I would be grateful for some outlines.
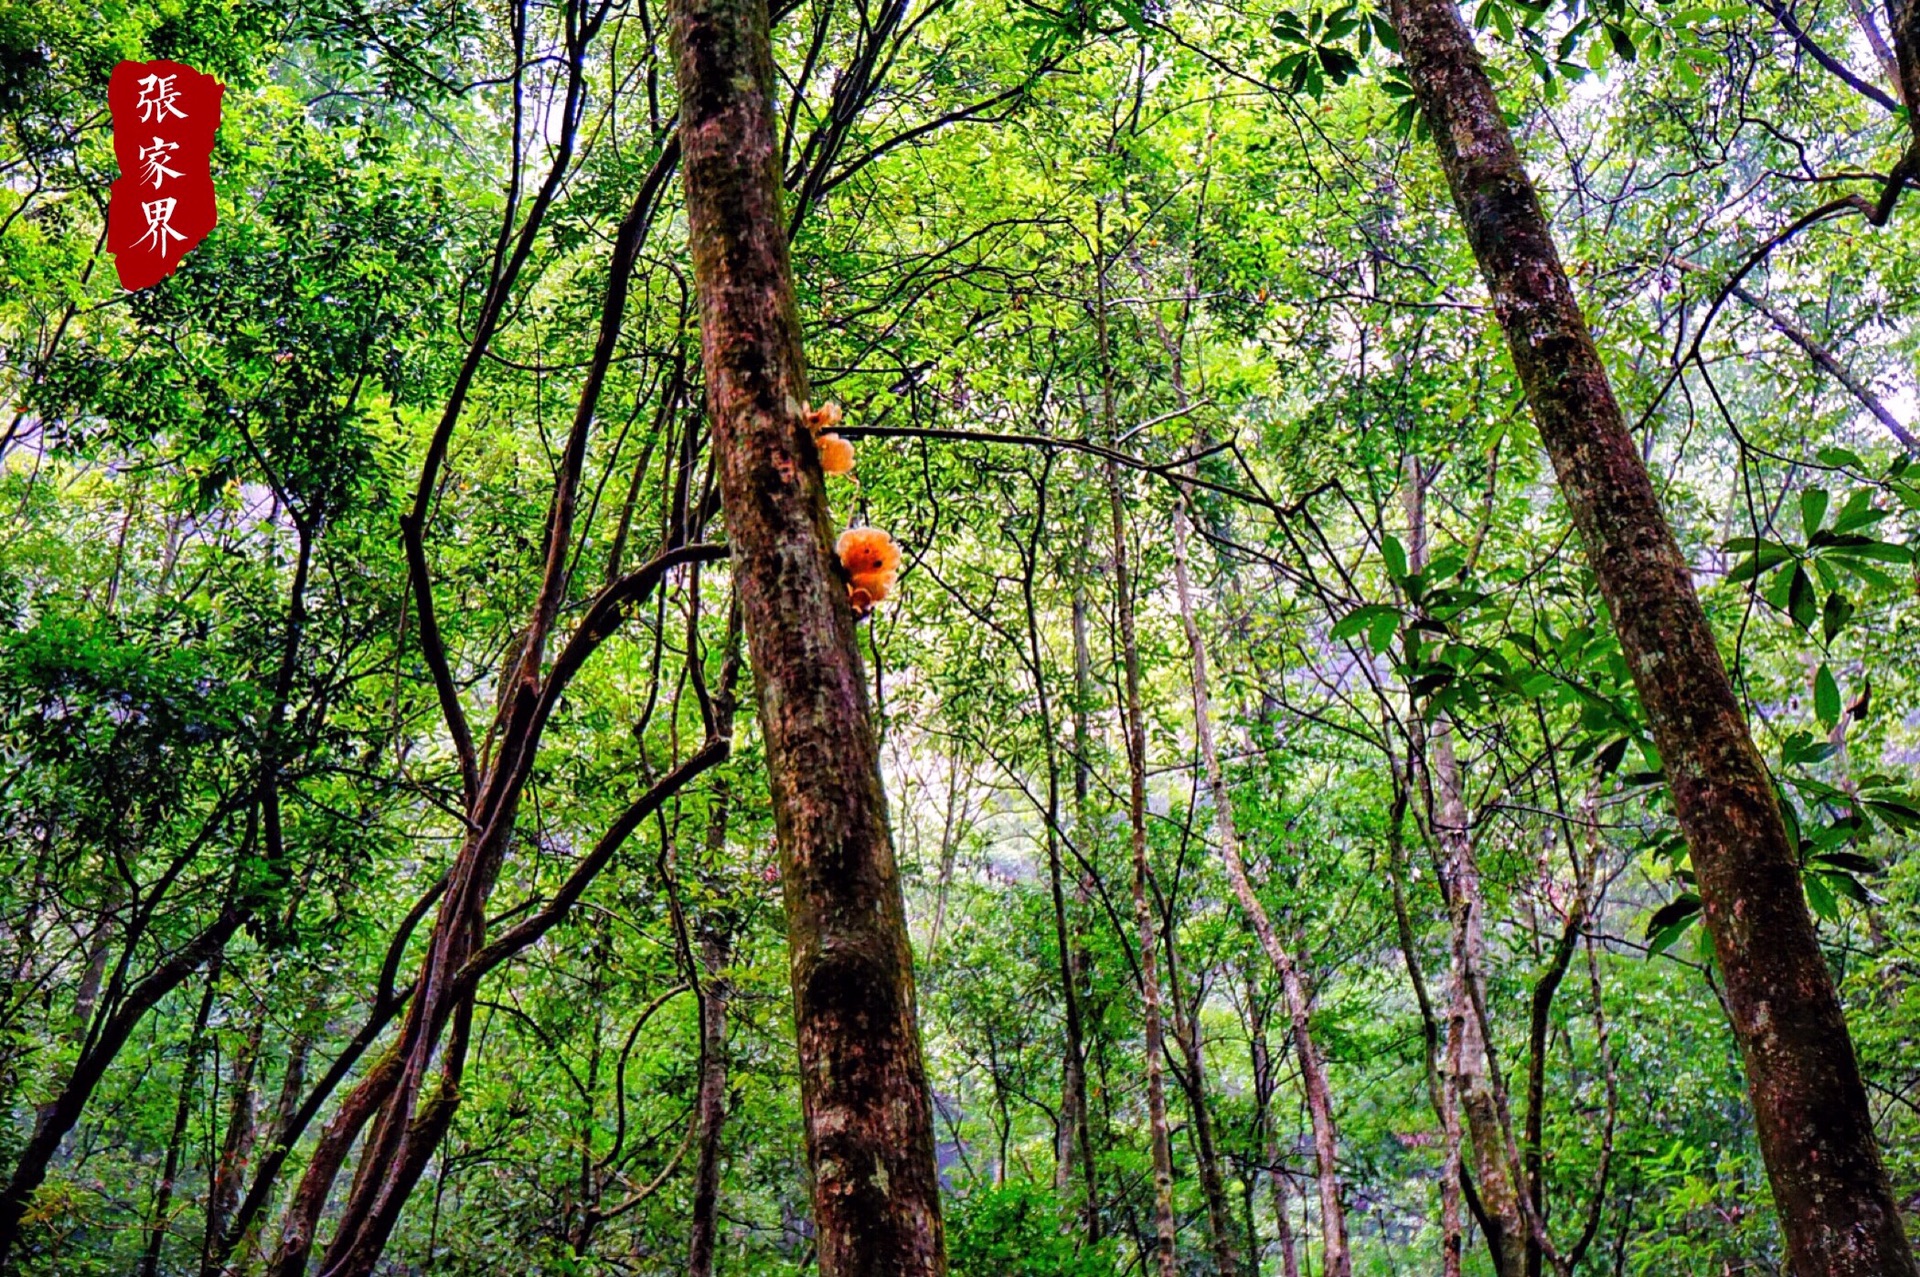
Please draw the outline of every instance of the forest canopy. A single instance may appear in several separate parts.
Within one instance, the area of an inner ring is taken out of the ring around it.
[[[486,0],[0,0],[0,1273],[50,1277],[723,1274],[918,1277],[1913,1276],[1920,1186],[1920,98],[1920,0],[1379,0]],[[211,166],[220,222],[161,283],[123,290],[107,242],[114,67],[163,58],[225,83]]]

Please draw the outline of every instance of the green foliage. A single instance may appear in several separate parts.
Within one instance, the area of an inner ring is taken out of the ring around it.
[[[954,1277],[1097,1277],[1114,1271],[1115,1258],[1107,1246],[1091,1246],[1063,1229],[1051,1188],[1016,1182],[999,1187],[980,1186],[953,1200],[949,1231],[949,1263]]]
[[[1139,618],[1151,912],[1169,1022],[1198,1027],[1210,1117],[1244,1269],[1280,1270],[1274,1175],[1318,1271],[1313,1163],[1278,974],[1240,915],[1199,756],[1192,663],[1174,582],[1178,510],[1215,729],[1253,888],[1312,992],[1309,1028],[1329,1065],[1357,1272],[1433,1271],[1440,1241],[1441,1127],[1421,998],[1444,1015],[1453,949],[1433,770],[1442,739],[1455,758],[1479,874],[1495,1059],[1524,1131],[1535,999],[1578,901],[1567,966],[1543,1012],[1540,1131],[1549,1227],[1570,1242],[1597,1221],[1575,1273],[1721,1273],[1783,1265],[1699,896],[1632,674],[1533,430],[1379,5],[806,4],[775,32],[784,165],[814,400],[843,404],[858,478],[828,481],[834,519],[886,528],[905,546],[900,589],[859,631],[905,886],[956,1277],[1125,1273],[1153,1230],[1138,934],[1109,484],[1118,484]],[[395,946],[465,833],[460,768],[400,536],[483,302],[538,196],[564,127],[569,28],[563,9],[307,3],[130,5],[109,12],[0,1],[0,1157],[16,1159],[37,1117],[134,983],[245,898],[217,975],[201,968],[141,1018],[29,1211],[19,1270],[37,1275],[136,1273],[150,1241],[161,1165],[180,1162],[159,1271],[199,1272],[213,1171],[244,1110],[265,1125],[345,1053],[423,953],[433,909]],[[1780,240],[1723,295],[1748,258],[1822,199],[1877,192],[1905,123],[1809,62],[1761,9],[1486,0],[1467,9],[1720,642],[1791,830],[1875,1095],[1920,1085],[1920,481],[1878,423],[1773,317],[1783,317],[1909,418],[1920,308],[1910,191],[1885,228],[1827,218]],[[728,1114],[720,1135],[718,1272],[799,1275],[813,1266],[787,950],[750,668],[732,757],[629,836],[565,919],[481,984],[459,1111],[388,1248],[393,1270],[490,1275],[684,1272],[699,1071],[697,984],[725,982]],[[546,566],[556,477],[601,319],[611,241],[670,137],[675,104],[658,10],[614,4],[583,26],[580,130],[425,493],[422,545],[450,685],[481,750]],[[490,937],[529,916],[628,804],[705,736],[732,607],[727,568],[681,569],[594,654],[557,703],[488,905]],[[639,251],[599,401],[547,660],[607,581],[706,516],[713,470],[678,183],[669,176]],[[228,82],[216,231],[166,283],[132,298],[99,249],[102,192],[115,175],[100,104],[120,57],[180,57]],[[1083,1168],[1055,1189],[1067,1045],[1064,964],[1084,1041],[1100,1244],[1087,1242]],[[1179,1254],[1210,1272],[1185,1049],[1168,1042]],[[276,1237],[289,1192],[345,1085],[317,1099],[253,1238]],[[1795,10],[1810,38],[1875,76],[1850,9]],[[1920,1184],[1914,1112],[1876,1110],[1903,1200]],[[248,1240],[235,1267],[257,1272],[266,1245]]]

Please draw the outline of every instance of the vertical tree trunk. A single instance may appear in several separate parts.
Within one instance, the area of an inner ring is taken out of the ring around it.
[[[1257,982],[1250,969],[1246,974],[1246,1003],[1255,1108],[1254,1132],[1268,1167],[1277,1238],[1282,1264],[1282,1277],[1300,1277],[1300,1269],[1290,1217],[1290,1185],[1281,1163],[1281,1150],[1272,1104],[1277,1084],[1266,1028],[1267,1016],[1257,1005]],[[1255,1234],[1252,1253],[1254,1268],[1257,1274],[1264,1249]],[[1257,1184],[1257,1176],[1250,1179]]]
[[[1466,1229],[1462,1211],[1465,1132],[1462,1125],[1459,1078],[1462,1070],[1462,1024],[1472,1011],[1466,1004],[1464,983],[1454,980],[1454,995],[1449,1004],[1443,1061],[1438,1084],[1443,1145],[1441,1181],[1443,1277],[1462,1277]],[[1500,1253],[1497,1241],[1490,1237],[1489,1245],[1498,1260]]]
[[[712,1277],[716,1241],[722,1130],[726,1119],[729,1066],[726,1019],[731,988],[724,971],[731,960],[733,917],[722,909],[702,925],[700,960],[703,978],[698,982],[701,1073],[696,1103],[696,1156],[692,1192],[688,1277]],[[731,803],[730,781],[724,775],[717,782],[706,835],[706,859],[711,866],[725,856]],[[715,732],[731,739],[735,712],[734,677],[727,676],[716,702]],[[738,626],[730,626],[728,661],[730,670],[738,668]]]
[[[1097,1168],[1093,1151],[1092,1111],[1088,1098],[1085,1010],[1091,983],[1091,959],[1087,941],[1086,920],[1092,906],[1093,886],[1087,866],[1081,865],[1076,876],[1076,921],[1072,942],[1069,978],[1082,1011],[1083,1033],[1079,1058],[1074,1063],[1079,1072],[1081,1169],[1085,1187],[1084,1222],[1090,1244],[1098,1241],[1101,1236]],[[1074,651],[1074,697],[1073,720],[1074,758],[1074,829],[1082,855],[1091,860],[1095,850],[1088,805],[1092,773],[1089,717],[1094,703],[1087,616],[1087,597],[1083,584],[1076,582],[1071,605],[1071,621]]]
[[[1442,1116],[1451,1160],[1456,1166],[1463,1118],[1465,1142],[1471,1149],[1474,1180],[1486,1225],[1488,1247],[1498,1277],[1526,1277],[1530,1233],[1520,1198],[1516,1168],[1506,1154],[1510,1116],[1493,1076],[1493,1062],[1477,1007],[1484,1004],[1486,953],[1483,901],[1463,782],[1448,720],[1441,716],[1426,734],[1415,717],[1412,747],[1415,767],[1425,771],[1431,808],[1430,823],[1439,852],[1441,882],[1449,909],[1451,956]],[[1408,523],[1408,564],[1411,571],[1423,572],[1429,557],[1424,497],[1428,477],[1416,457],[1408,456],[1401,496]]]
[[[1129,818],[1133,869],[1131,886],[1136,925],[1143,1007],[1143,1029],[1150,1144],[1153,1169],[1155,1238],[1153,1265],[1162,1277],[1177,1277],[1176,1224],[1172,1202],[1173,1175],[1164,1083],[1164,1034],[1158,966],[1158,932],[1148,892],[1150,868],[1147,851],[1145,788],[1145,727],[1140,685],[1140,666],[1131,593],[1125,499],[1115,462],[1106,462],[1113,536],[1113,571],[1123,655],[1126,702],[1123,715],[1129,771]]]
[[[1900,101],[1910,106],[1920,99],[1920,0],[1886,0],[1894,55],[1895,93]],[[1920,147],[1920,115],[1909,112],[1909,123],[1915,135],[1915,145]]]
[[[1148,893],[1150,867],[1147,851],[1145,789],[1146,739],[1139,656],[1134,617],[1125,495],[1116,463],[1109,457],[1105,464],[1113,544],[1113,576],[1124,669],[1125,701],[1123,716],[1129,774],[1129,820],[1133,868],[1132,899],[1136,921],[1143,1006],[1143,1027],[1150,1142],[1154,1177],[1155,1265],[1163,1277],[1177,1277],[1176,1225],[1172,1202],[1173,1175],[1164,1083],[1164,1035],[1157,959],[1158,935]],[[1118,433],[1107,317],[1106,264],[1103,251],[1095,252],[1096,299],[1095,318],[1100,363],[1102,411],[1106,437],[1111,442]]]
[[[270,1187],[291,1143],[298,1137],[295,1127],[303,1096],[307,1061],[313,1045],[314,1029],[302,1026],[290,1047],[278,1097],[266,1126],[267,1140],[263,1164],[255,1170],[252,1184],[243,1198],[236,1183],[235,1200],[216,1230],[211,1224],[203,1247],[203,1257],[199,1277],[216,1277],[229,1267],[242,1272],[248,1271],[261,1247],[256,1223],[265,1209]]]
[[[1230,887],[1281,980],[1289,1012],[1315,1144],[1323,1234],[1325,1277],[1347,1277],[1351,1263],[1337,1161],[1338,1139],[1324,1064],[1315,1048],[1310,1027],[1310,998],[1292,956],[1280,942],[1266,910],[1247,878],[1229,791],[1225,781],[1213,726],[1205,643],[1196,620],[1188,561],[1189,520],[1184,500],[1175,508],[1174,557],[1176,588],[1190,656],[1196,732],[1214,810],[1214,822]]]
[[[218,1162],[210,1168],[205,1227],[201,1250],[201,1269],[204,1273],[234,1210],[255,1143],[257,1130],[254,1082],[267,1023],[268,1009],[264,999],[256,1008],[242,1051],[234,1066],[234,1089]]]
[[[1406,65],[1541,434],[1621,642],[1667,773],[1677,817],[1691,851],[1707,925],[1725,981],[1726,1002],[1747,1075],[1758,1134],[1792,1263],[1799,1277],[1913,1277],[1915,1264],[1889,1186],[1842,1011],[1802,893],[1796,861],[1769,772],[1756,749],[1692,581],[1613,393],[1472,38],[1452,0],[1393,0],[1392,13]],[[1898,15],[1911,23],[1917,0],[1903,0]]]
[[[767,10],[763,0],[677,0],[671,19],[690,245],[699,300],[709,414],[733,568],[755,679],[780,851],[791,955],[790,967],[820,1271],[824,1277],[937,1277],[946,1270],[930,1100],[920,1046],[912,963],[875,742],[844,577],[835,561],[819,459],[803,419],[809,398],[781,207]]]
[[[696,1102],[696,1157],[693,1184],[688,1269],[688,1277],[711,1277],[714,1262],[722,1131],[726,1115],[728,1072],[726,1017],[730,988],[723,971],[730,960],[731,936],[723,926],[711,925],[703,928],[700,959],[704,977],[700,987],[701,1074]]]
[[[1028,643],[1028,660],[1039,706],[1039,722],[1047,774],[1045,829],[1050,897],[1065,1016],[1062,1062],[1062,1104],[1056,1137],[1055,1190],[1064,1194],[1072,1184],[1078,1164],[1092,1162],[1086,1091],[1083,1023],[1076,967],[1077,956],[1065,894],[1060,831],[1060,776],[1053,704],[1046,677],[1034,585],[1041,536],[1045,526],[1045,480],[1041,481],[1034,542],[1023,573],[1022,588]]]
[[[1169,984],[1173,991],[1175,1034],[1188,1068],[1181,1080],[1188,1101],[1198,1170],[1207,1210],[1216,1270],[1220,1277],[1237,1277],[1240,1265],[1233,1235],[1236,1231],[1218,1155],[1212,1115],[1207,1102],[1204,1042],[1200,1021],[1200,1002],[1183,1008],[1179,973],[1169,961]]]

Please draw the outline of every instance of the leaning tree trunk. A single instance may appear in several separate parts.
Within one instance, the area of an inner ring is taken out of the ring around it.
[[[1393,0],[1393,16],[1409,75],[1508,341],[1509,349],[1621,642],[1669,778],[1673,802],[1699,881],[1705,919],[1724,978],[1726,1002],[1747,1075],[1758,1134],[1792,1263],[1798,1277],[1913,1276],[1916,1270],[1875,1140],[1866,1098],[1837,995],[1803,897],[1796,861],[1771,778],[1756,748],[1682,556],[1615,398],[1473,40],[1452,0]]]
[[[930,1099],[921,1051],[910,947],[846,582],[834,558],[821,468],[804,418],[809,396],[782,214],[767,9],[764,0],[679,0],[671,13],[689,237],[700,307],[703,364],[724,515],[757,692],[779,845],[791,954],[790,968],[820,1272],[826,1277],[918,1277],[946,1272]]]
[[[1310,999],[1295,962],[1277,935],[1266,910],[1246,874],[1235,817],[1214,734],[1205,641],[1197,623],[1188,559],[1189,518],[1184,500],[1176,507],[1174,525],[1174,563],[1177,596],[1189,649],[1196,732],[1214,812],[1214,822],[1230,887],[1279,977],[1288,1008],[1316,1152],[1324,1252],[1323,1277],[1347,1277],[1351,1263],[1337,1161],[1338,1141],[1326,1071],[1310,1030]]]

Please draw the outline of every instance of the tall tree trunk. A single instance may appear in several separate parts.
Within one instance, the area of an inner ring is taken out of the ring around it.
[[[1163,1277],[1177,1277],[1176,1224],[1172,1201],[1173,1174],[1164,1082],[1164,1034],[1158,964],[1158,931],[1149,897],[1150,866],[1147,851],[1145,791],[1145,727],[1140,685],[1140,666],[1132,604],[1125,502],[1115,462],[1106,464],[1114,543],[1113,569],[1122,645],[1126,702],[1124,714],[1129,776],[1129,819],[1132,855],[1132,901],[1136,922],[1144,1025],[1143,1030],[1149,1128],[1154,1187],[1154,1266]]]
[[[690,246],[699,301],[708,405],[733,571],[755,678],[781,859],[806,1139],[813,1176],[814,1219],[822,1277],[936,1277],[946,1271],[930,1097],[921,1052],[911,955],[874,735],[844,575],[835,561],[819,457],[804,419],[809,397],[782,213],[767,10],[763,0],[677,0],[671,17]]]
[[[239,1254],[230,1267],[247,1272],[260,1244],[254,1225],[267,1204],[268,1188],[276,1179],[289,1147],[305,1124],[298,1119],[304,1089],[306,1067],[316,1030],[303,1024],[290,1046],[280,1090],[266,1128],[268,1133],[262,1165],[255,1169],[254,1182],[243,1197],[239,1192],[240,1185],[236,1181],[234,1199],[216,1230],[211,1222],[204,1246],[200,1277],[216,1277],[228,1267],[229,1258]]]
[[[1802,893],[1795,856],[1770,776],[1756,748],[1682,556],[1614,396],[1472,37],[1451,0],[1393,0],[1392,13],[1409,75],[1508,342],[1509,349],[1638,687],[1698,878],[1705,919],[1725,981],[1726,1002],[1747,1075],[1756,1125],[1793,1267],[1800,1277],[1912,1277],[1916,1270],[1882,1163],[1846,1023]],[[1904,0],[1898,15],[1911,23],[1918,0]]]
[[[702,926],[700,958],[703,978],[698,981],[701,1073],[696,1103],[696,1156],[693,1182],[688,1277],[711,1277],[716,1242],[722,1133],[726,1117],[728,1076],[727,1013],[731,987],[724,973],[731,959],[734,921],[725,907],[715,910]],[[731,804],[730,780],[723,774],[715,785],[706,834],[706,861],[715,866],[725,856]],[[715,703],[715,734],[732,739],[736,710],[735,677],[725,676]],[[729,665],[737,671],[739,647],[739,612],[731,612],[727,648]]]
[[[696,1102],[696,1158],[693,1178],[688,1277],[712,1277],[715,1248],[722,1131],[726,1117],[728,1073],[726,1018],[730,988],[724,972],[731,955],[731,934],[724,925],[712,924],[703,927],[700,958],[704,978],[700,986],[701,1073]]]
[[[1040,541],[1045,529],[1046,491],[1044,476],[1040,483],[1034,538],[1024,565],[1022,588],[1028,645],[1027,656],[1039,706],[1039,722],[1047,774],[1045,826],[1049,888],[1065,1019],[1062,1058],[1062,1104],[1055,1144],[1055,1191],[1065,1193],[1073,1183],[1077,1165],[1092,1160],[1086,1092],[1083,1021],[1076,969],[1077,957],[1065,893],[1060,830],[1061,808],[1059,754],[1052,699],[1047,683],[1034,588]]]
[[[1452,741],[1451,725],[1442,715],[1426,733],[1415,716],[1412,747],[1416,769],[1424,768],[1430,805],[1430,822],[1439,854],[1441,882],[1447,901],[1452,942],[1447,1030],[1444,1122],[1450,1160],[1460,1139],[1454,1125],[1464,1118],[1466,1143],[1471,1150],[1474,1181],[1486,1226],[1488,1246],[1498,1277],[1526,1277],[1530,1234],[1515,1166],[1508,1155],[1507,1136],[1511,1123],[1503,1092],[1496,1086],[1490,1049],[1478,1009],[1484,1005],[1486,957],[1484,907],[1462,775]],[[1408,456],[1401,496],[1408,524],[1408,563],[1410,571],[1423,572],[1429,557],[1424,497],[1429,478],[1416,457]]]
[[[1197,622],[1188,560],[1189,520],[1184,499],[1176,507],[1174,525],[1174,558],[1176,589],[1190,655],[1196,731],[1214,811],[1214,822],[1230,887],[1281,980],[1288,1008],[1315,1145],[1323,1235],[1325,1277],[1348,1277],[1351,1262],[1337,1160],[1338,1140],[1326,1070],[1311,1036],[1309,995],[1291,954],[1279,939],[1263,903],[1254,891],[1246,873],[1229,790],[1224,778],[1212,719],[1206,647]]]
[[[1122,647],[1125,696],[1123,719],[1129,775],[1129,821],[1132,856],[1132,897],[1138,940],[1150,1143],[1154,1182],[1154,1264],[1163,1277],[1177,1277],[1176,1224],[1172,1201],[1173,1176],[1164,1084],[1164,1036],[1157,956],[1158,934],[1150,902],[1145,799],[1146,739],[1139,655],[1133,606],[1126,501],[1117,465],[1110,456],[1105,463],[1111,520],[1114,591]],[[1104,253],[1097,253],[1095,318],[1100,360],[1103,421],[1109,442],[1118,434],[1107,318],[1106,265]]]
[[[1079,1139],[1081,1147],[1080,1163],[1084,1182],[1084,1223],[1090,1245],[1100,1240],[1100,1224],[1097,1167],[1093,1151],[1092,1112],[1088,1099],[1087,1042],[1084,1036],[1086,999],[1091,987],[1091,962],[1086,921],[1091,910],[1094,885],[1087,865],[1082,864],[1075,876],[1075,926],[1072,941],[1069,977],[1082,1011],[1083,1029],[1080,1054],[1073,1064],[1079,1073],[1077,1091],[1081,1101]],[[1090,648],[1088,639],[1087,596],[1083,583],[1076,581],[1070,608],[1074,655],[1074,697],[1073,720],[1074,760],[1074,835],[1089,863],[1094,854],[1094,842],[1089,815],[1089,800],[1092,774],[1090,717],[1093,701]]]

